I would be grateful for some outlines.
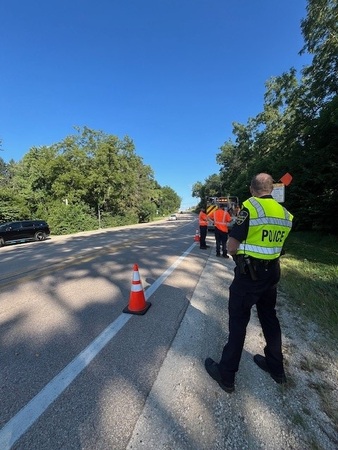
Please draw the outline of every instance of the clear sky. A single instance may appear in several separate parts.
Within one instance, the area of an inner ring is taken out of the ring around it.
[[[197,204],[198,200],[191,197],[192,185],[219,171],[216,159],[220,146],[232,137],[232,122],[244,123],[262,111],[265,83],[270,77],[279,75],[293,67],[299,70],[309,62],[309,57],[297,54],[304,45],[299,23],[306,15],[306,0],[0,0],[0,137],[2,144],[0,155],[7,163],[11,158],[18,162],[33,146],[51,145],[76,132],[73,126],[84,126],[123,138],[126,134],[134,141],[136,152],[153,170],[159,185],[172,187],[182,199],[182,209]]]

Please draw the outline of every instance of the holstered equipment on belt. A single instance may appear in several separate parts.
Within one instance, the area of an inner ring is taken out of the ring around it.
[[[249,274],[252,280],[254,281],[258,280],[258,279],[255,267],[252,262],[249,256],[240,254],[241,255],[235,255],[234,260],[236,264],[237,267],[239,268],[240,274]]]

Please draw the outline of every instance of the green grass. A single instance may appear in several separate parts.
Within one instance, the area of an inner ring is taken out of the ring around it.
[[[300,308],[305,317],[319,325],[322,329],[330,334],[334,339],[338,339],[338,237],[331,235],[323,236],[313,232],[291,232],[287,240],[285,247],[286,254],[281,258],[282,275],[280,285],[283,290],[293,304]]]

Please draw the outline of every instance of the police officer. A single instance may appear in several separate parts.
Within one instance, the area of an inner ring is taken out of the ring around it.
[[[219,385],[225,392],[234,392],[235,375],[238,370],[246,334],[246,328],[249,321],[252,306],[256,305],[258,317],[262,328],[266,343],[264,350],[265,356],[259,355],[254,355],[254,362],[263,370],[269,373],[276,383],[286,383],[283,361],[280,325],[276,313],[277,284],[280,278],[280,271],[279,258],[285,241],[291,229],[293,216],[270,195],[273,189],[273,179],[269,174],[261,173],[253,177],[250,187],[251,197],[243,203],[243,207],[230,234],[228,242],[228,250],[236,263],[234,278],[229,290],[229,336],[219,363],[208,357],[205,361],[205,367],[208,373]]]

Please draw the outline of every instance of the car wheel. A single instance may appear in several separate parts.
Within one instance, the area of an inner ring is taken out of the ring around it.
[[[41,241],[46,239],[46,235],[43,231],[39,231],[35,233],[34,237],[35,241]]]
[[[5,244],[4,239],[2,238],[0,238],[0,247],[4,246]]]

